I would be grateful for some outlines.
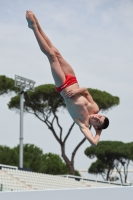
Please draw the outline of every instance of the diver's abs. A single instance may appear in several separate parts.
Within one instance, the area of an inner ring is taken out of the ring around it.
[[[88,106],[89,102],[82,96],[77,97],[79,98],[74,98],[76,97],[69,99],[65,99],[66,105],[69,113],[73,119],[77,124],[79,124],[78,121],[83,122],[81,123],[85,123],[86,119],[88,121],[87,119],[89,115],[89,104]]]

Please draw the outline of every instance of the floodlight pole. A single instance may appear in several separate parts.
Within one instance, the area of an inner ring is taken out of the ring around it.
[[[20,138],[19,154],[19,167],[22,168],[23,168],[23,118],[24,102],[24,90],[27,91],[35,92],[34,91],[34,89],[35,81],[29,79],[16,75],[15,76],[15,86],[20,88],[20,136],[19,140]]]
[[[24,100],[24,92],[22,86],[20,89],[20,140],[19,155],[19,167],[22,168],[23,168],[23,114]]]

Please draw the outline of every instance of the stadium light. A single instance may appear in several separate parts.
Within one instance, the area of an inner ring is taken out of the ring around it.
[[[23,115],[24,99],[24,91],[30,90],[28,91],[34,92],[34,89],[35,81],[29,79],[16,75],[15,76],[15,86],[19,88],[20,88],[20,141],[19,156],[19,167],[22,168],[23,168]]]
[[[21,76],[15,75],[15,86],[21,88],[26,89],[24,90],[28,90],[34,92],[34,87],[35,81],[22,77]]]

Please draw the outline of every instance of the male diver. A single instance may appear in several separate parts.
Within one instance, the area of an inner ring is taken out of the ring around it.
[[[56,89],[64,99],[65,102],[69,113],[74,121],[79,127],[81,131],[92,145],[96,146],[98,143],[102,130],[103,129],[107,128],[109,124],[109,122],[108,118],[100,114],[98,114],[99,110],[98,105],[96,104],[86,88],[80,88],[77,80],[74,71],[68,62],[64,59],[60,53],[54,46],[44,32],[41,27],[36,17],[33,12],[29,11],[26,11],[26,18],[28,23],[28,27],[32,29],[39,45],[41,50],[47,57],[49,61],[51,67],[51,71],[55,82]],[[93,126],[96,132],[94,137],[89,128],[88,127]]]

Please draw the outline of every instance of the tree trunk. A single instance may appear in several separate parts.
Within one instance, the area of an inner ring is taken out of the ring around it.
[[[124,176],[125,174],[124,182],[127,183],[128,172],[128,168],[130,161],[129,159],[126,164],[126,166],[124,166]]]
[[[71,175],[75,175],[74,162],[71,162],[68,158],[65,153],[65,145],[66,144],[62,143],[61,148],[62,156],[68,168],[70,176]]]
[[[123,181],[122,176],[120,171],[118,171],[120,178],[122,186],[123,185]]]
[[[110,179],[110,169],[108,169],[107,174],[106,182],[107,181],[111,180]]]

